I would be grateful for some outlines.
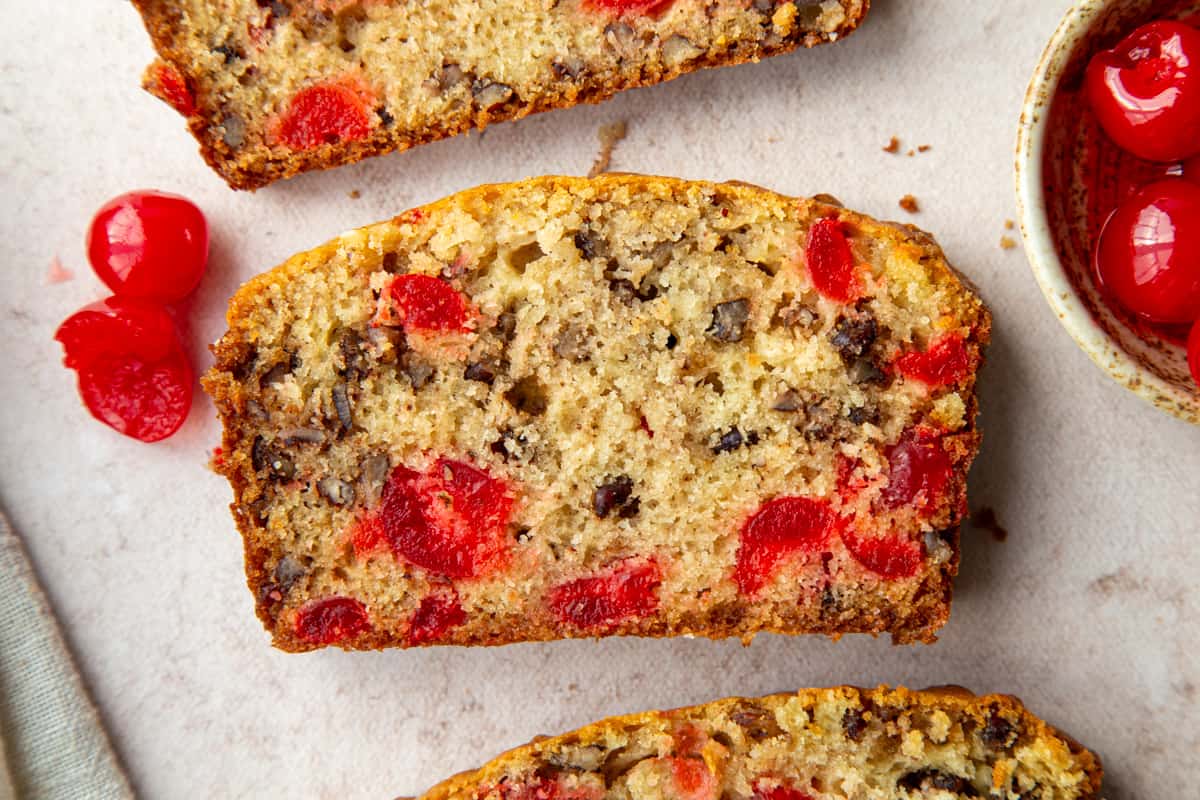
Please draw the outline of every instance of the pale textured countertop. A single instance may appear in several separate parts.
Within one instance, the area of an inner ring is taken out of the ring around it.
[[[1104,755],[1110,799],[1193,797],[1200,774],[1200,546],[1200,431],[1154,410],[1107,378],[1069,339],[1043,301],[1020,251],[998,246],[1014,208],[1012,143],[1024,86],[1067,1],[879,0],[866,26],[843,43],[750,66],[700,73],[601,105],[545,115],[248,194],[233,194],[202,164],[177,115],[136,87],[151,50],[136,13],[124,2],[2,2],[6,24],[0,28],[0,322],[1,348],[0,500],[25,540],[135,783],[147,797],[385,798],[417,791],[539,733],[557,732],[609,714],[803,686],[842,683],[956,684],[1012,693]],[[327,237],[472,185],[552,172],[585,173],[595,156],[598,126],[628,119],[629,136],[614,153],[613,169],[754,182],[791,194],[830,193],[863,212],[915,222],[935,233],[956,265],[976,282],[995,313],[995,336],[982,386],[985,446],[972,475],[973,507],[993,507],[1010,535],[1005,543],[968,527],[954,613],[938,645],[900,648],[864,636],[833,642],[762,635],[749,649],[736,642],[612,640],[483,649],[291,656],[270,649],[243,583],[240,543],[228,514],[229,487],[204,467],[217,433],[211,405],[201,397],[181,434],[154,447],[121,438],[85,415],[52,334],[60,319],[104,293],[84,260],[82,238],[92,212],[112,194],[147,186],[185,193],[205,209],[213,231],[211,267],[190,314],[196,364],[209,363],[203,344],[221,334],[224,301],[240,281]],[[911,158],[880,151],[892,135],[933,149]],[[76,277],[48,286],[47,267],[57,254]],[[923,210],[911,217],[896,206],[903,194],[915,193]]]

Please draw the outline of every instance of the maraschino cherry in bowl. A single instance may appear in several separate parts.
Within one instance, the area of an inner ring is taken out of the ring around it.
[[[1017,194],[1026,253],[1046,300],[1080,347],[1113,378],[1158,408],[1197,425],[1200,420],[1200,123],[1200,0],[1082,0],[1069,9],[1042,56],[1024,101],[1017,146]],[[1189,334],[1193,361],[1189,369]]]

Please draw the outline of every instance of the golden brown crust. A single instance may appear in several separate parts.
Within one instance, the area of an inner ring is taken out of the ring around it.
[[[705,704],[669,710],[650,711],[605,719],[560,736],[536,738],[528,744],[506,751],[478,769],[461,772],[441,782],[422,795],[419,800],[454,800],[461,797],[475,797],[480,789],[496,784],[502,776],[523,773],[543,762],[543,756],[557,752],[565,745],[584,746],[609,742],[617,735],[638,728],[666,724],[677,727],[681,722],[718,716],[724,708],[746,704],[790,702],[795,698],[809,714],[820,704],[832,701],[863,709],[942,712],[957,720],[969,719],[981,730],[997,717],[1019,730],[1022,747],[1047,750],[1075,770],[1081,771],[1084,777],[1073,797],[1079,800],[1098,800],[1104,770],[1099,757],[1068,736],[1029,712],[1018,697],[1000,694],[976,695],[960,686],[933,687],[920,691],[882,686],[869,690],[849,685],[829,688],[808,689],[756,698],[731,697]]]
[[[273,634],[275,647],[296,653],[314,648],[278,621],[268,592],[271,586],[270,564],[279,558],[275,541],[247,514],[248,502],[260,496],[250,452],[255,431],[246,416],[246,399],[240,373],[257,340],[251,312],[304,273],[316,270],[337,251],[336,240],[293,257],[282,265],[247,282],[232,298],[227,315],[229,331],[212,347],[217,363],[202,380],[224,423],[222,458],[214,467],[230,481],[235,495],[231,510],[246,544],[245,561],[248,585],[256,597],[256,613]],[[913,606],[902,619],[893,606],[847,619],[823,621],[824,627],[796,618],[778,617],[764,625],[761,619],[747,619],[738,607],[718,606],[705,613],[670,619],[647,619],[625,622],[605,634],[662,637],[690,634],[715,638],[740,637],[748,642],[756,633],[818,633],[836,638],[846,633],[890,633],[895,643],[932,642],[948,618],[959,557],[959,531],[956,523],[942,534],[953,555],[936,569],[929,572]],[[435,219],[442,212],[534,186],[605,194],[623,186],[637,187],[638,192],[668,195],[686,185],[718,186],[643,175],[609,174],[597,178],[541,177],[514,184],[482,185],[401,215],[398,220],[414,215]],[[908,248],[943,281],[958,282],[956,276],[932,238],[915,228],[878,222],[840,207],[837,212],[843,222],[892,249]],[[449,632],[438,644],[491,645],[589,635],[521,618],[474,621]],[[973,389],[969,394],[963,430],[945,438],[954,469],[946,495],[957,519],[966,509],[966,474],[982,439],[975,426],[977,403]],[[833,207],[809,200],[798,201],[749,185],[719,184],[721,191],[765,202],[798,203],[802,219],[827,215]],[[990,337],[990,315],[978,298],[968,294],[956,313],[971,326],[971,342],[981,354]],[[344,646],[362,650],[406,645],[383,631],[371,631]],[[393,223],[385,222],[361,230],[366,233]]]
[[[666,68],[662,74],[650,74],[644,69],[635,73],[624,73],[615,79],[572,84],[570,93],[547,94],[526,102],[509,102],[493,108],[477,110],[472,120],[408,131],[376,131],[372,137],[358,141],[323,145],[311,150],[281,154],[273,152],[237,154],[217,133],[218,111],[207,101],[180,42],[182,19],[178,6],[169,0],[131,0],[142,17],[160,59],[183,75],[197,96],[196,111],[187,117],[188,127],[199,143],[202,158],[235,189],[250,190],[308,171],[328,169],[386,153],[397,152],[504,121],[520,119],[541,112],[603,102],[621,91],[659,84],[703,68],[739,65],[841,39],[856,30],[869,11],[870,0],[844,1],[845,19],[834,33],[817,33],[797,28],[777,43],[726,41],[724,49],[711,49],[683,65]],[[162,98],[149,78],[142,84],[148,91]]]

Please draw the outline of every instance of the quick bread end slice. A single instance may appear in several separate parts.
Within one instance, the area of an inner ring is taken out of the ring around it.
[[[867,13],[869,0],[714,0],[568,0],[533,3],[504,0],[430,0],[421,3],[369,0],[134,0],[160,57],[147,69],[143,85],[185,116],[206,160],[233,188],[252,189],[309,170],[329,168],[547,110],[603,101],[621,90],[660,83],[696,69],[742,63],[841,38],[856,29]]]
[[[342,236],[248,283],[233,297],[215,365],[204,379],[225,427],[218,469],[230,479],[258,614],[283,650],[500,643],[607,635],[752,637],[757,633],[890,633],[896,642],[931,641],[949,613],[968,469],[977,449],[975,377],[990,330],[990,315],[926,234],[818,201],[789,198],[757,187],[611,174],[593,179],[551,177],[473,189]]]
[[[958,687],[921,691],[841,687],[753,698],[731,698],[693,707],[610,718],[564,735],[539,740],[506,753],[476,771],[465,772],[430,789],[420,800],[819,800],[879,800],[979,798],[994,800],[1091,800],[1098,799],[1103,771],[1098,757],[1033,715],[1016,698],[1002,695],[975,696]]]

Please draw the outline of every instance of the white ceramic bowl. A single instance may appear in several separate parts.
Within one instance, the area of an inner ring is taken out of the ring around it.
[[[1106,180],[1133,162],[1112,148],[1095,148],[1099,133],[1089,113],[1082,113],[1076,90],[1082,86],[1082,73],[1090,56],[1150,19],[1200,12],[1200,0],[1082,0],[1070,8],[1047,46],[1029,86],[1022,111],[1017,148],[1016,173],[1018,205],[1026,254],[1043,294],[1066,329],[1085,352],[1114,379],[1160,409],[1195,424],[1200,424],[1200,390],[1191,378],[1183,348],[1143,329],[1139,337],[1137,319],[1103,301],[1091,276],[1091,256],[1098,217],[1110,211],[1112,199],[1097,197],[1114,184]]]

